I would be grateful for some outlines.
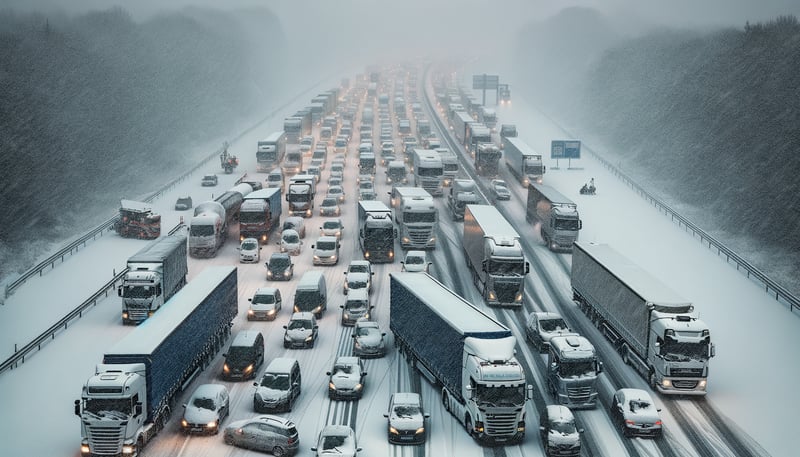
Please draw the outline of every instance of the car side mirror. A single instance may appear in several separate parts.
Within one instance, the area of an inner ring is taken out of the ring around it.
[[[357,452],[361,452],[362,450],[361,446],[360,448],[359,446],[356,450]]]
[[[331,375],[331,372],[326,372],[326,375],[329,376]]]
[[[389,416],[386,412],[385,414],[384,412],[383,417],[388,418]]]
[[[363,372],[362,371],[361,376],[365,376],[369,373],[366,372]]]
[[[80,416],[80,400],[75,400],[74,403],[74,414],[78,416]]]
[[[344,309],[344,305],[342,305],[338,306],[342,309]]]
[[[384,332],[381,333],[382,336],[386,336],[386,333]]]
[[[252,302],[252,298],[248,298],[248,301],[251,302]]]
[[[187,406],[187,404],[185,403],[181,405],[183,406],[181,407],[186,408]]]
[[[258,387],[260,385],[256,382],[254,382],[253,385],[254,387]]]
[[[281,326],[285,329],[287,329],[287,325],[285,325]]]
[[[578,429],[578,433],[582,433],[580,434],[584,433],[585,430],[582,428],[580,429]]]
[[[318,325],[314,325],[313,327],[314,329],[318,329],[320,327]]]

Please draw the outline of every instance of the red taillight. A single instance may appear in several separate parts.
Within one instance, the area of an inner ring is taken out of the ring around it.
[[[295,443],[297,438],[295,437],[289,437],[287,443],[288,444],[290,445]]]
[[[628,420],[630,419],[626,420],[625,419],[625,423],[628,425],[635,425],[635,422],[632,420]]]
[[[662,421],[660,420],[659,420],[655,422],[655,425],[660,426],[662,425]]]

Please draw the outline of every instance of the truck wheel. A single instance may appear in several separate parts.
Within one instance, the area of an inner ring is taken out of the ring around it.
[[[651,369],[648,377],[649,383],[651,387],[654,391],[657,391],[657,384],[654,371]]]

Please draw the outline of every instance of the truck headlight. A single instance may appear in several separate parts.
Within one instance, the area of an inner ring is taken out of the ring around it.
[[[520,303],[522,302],[522,293],[520,292],[518,292],[515,297],[515,302]]]
[[[494,291],[490,291],[488,295],[488,299],[491,300],[496,300],[496,295]]]
[[[252,363],[245,368],[244,373],[250,373],[253,369],[254,367]]]
[[[706,389],[707,382],[705,379],[698,381],[698,388],[704,390]]]
[[[81,444],[80,449],[81,454],[90,454],[90,449],[88,444]]]
[[[230,369],[226,362],[223,366],[223,372],[228,373],[230,372]]]
[[[133,455],[135,446],[131,444],[127,444],[122,446],[122,454],[125,455]]]
[[[671,380],[667,379],[663,379],[662,382],[662,387],[665,388],[670,388],[672,387]]]
[[[188,427],[188,421],[187,423],[186,419],[182,419],[181,422],[182,427],[184,427],[184,428]]]
[[[251,309],[248,310],[248,315],[251,316],[253,316],[255,314],[253,310]]]
[[[272,278],[273,274],[272,271],[268,270],[267,273],[267,279]]]

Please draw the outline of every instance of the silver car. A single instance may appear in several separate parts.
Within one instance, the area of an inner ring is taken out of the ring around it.
[[[355,434],[351,427],[344,425],[327,425],[320,431],[316,446],[311,448],[318,457],[322,456],[353,457],[362,450],[357,445]]]
[[[612,418],[622,430],[624,436],[649,436],[657,438],[662,437],[662,424],[659,411],[649,393],[645,390],[629,388],[624,388],[616,391],[612,398],[610,407]]]
[[[367,373],[363,369],[363,363],[360,358],[353,356],[341,356],[337,358],[332,370],[326,373],[329,377],[328,395],[330,399],[336,400],[341,399],[358,399],[362,398],[365,379]]]
[[[299,445],[299,436],[295,425],[292,421],[278,416],[268,415],[262,415],[251,419],[242,420],[231,423],[224,430],[224,442],[231,445],[263,452],[269,452],[276,456],[291,456],[297,452]]]
[[[388,421],[388,442],[396,444],[420,444],[425,442],[426,436],[425,419],[431,416],[424,412],[421,405],[420,395],[416,393],[399,392],[391,395],[388,412],[384,414]]]
[[[353,333],[353,346],[352,351],[353,355],[363,358],[375,358],[384,357],[386,353],[385,337],[386,333],[381,331],[378,323],[365,318],[361,318],[356,321]]]
[[[569,328],[564,320],[559,314],[550,312],[534,312],[529,315],[525,329],[526,335],[526,339],[532,344],[541,352],[547,352],[549,349],[549,343],[552,338],[556,336],[561,336],[578,335]]]
[[[181,430],[185,433],[216,434],[219,432],[219,426],[222,421],[229,413],[229,394],[227,389],[224,385],[216,384],[204,384],[197,387],[187,403],[183,405],[185,409],[181,423]]]
[[[294,312],[288,324],[282,327],[286,329],[283,343],[285,348],[313,348],[318,336],[318,327],[315,316],[309,312]]]

